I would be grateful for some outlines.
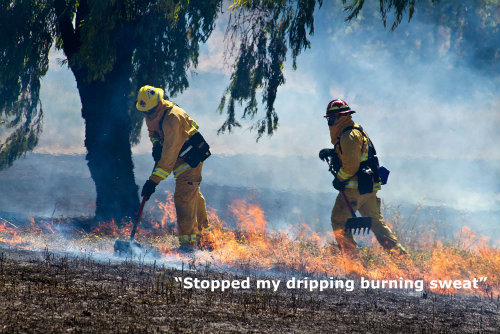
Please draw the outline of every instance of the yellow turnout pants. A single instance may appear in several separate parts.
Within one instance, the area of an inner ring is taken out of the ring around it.
[[[395,249],[400,252],[404,253],[405,251],[401,244],[398,242],[397,238],[383,220],[380,208],[381,201],[376,195],[376,191],[366,194],[361,195],[357,189],[353,189],[345,188],[344,192],[354,211],[359,211],[363,217],[371,217],[372,225],[371,230],[380,244],[387,250]],[[352,252],[357,246],[351,231],[345,232],[344,230],[347,219],[353,217],[340,192],[337,197],[332,211],[331,220],[333,231],[337,242],[342,252]]]
[[[195,243],[200,234],[203,229],[208,227],[208,221],[205,200],[200,190],[200,184],[202,180],[202,169],[203,163],[201,163],[195,168],[186,167],[183,159],[177,159],[174,169],[174,175],[176,178],[176,183],[174,195],[174,201],[176,210],[178,227],[178,235],[180,243]],[[178,174],[175,173],[179,170]]]

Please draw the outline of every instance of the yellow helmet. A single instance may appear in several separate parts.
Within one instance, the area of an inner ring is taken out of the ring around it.
[[[141,87],[138,93],[137,101],[136,106],[137,109],[142,112],[146,112],[151,110],[157,106],[159,102],[163,97],[164,91],[160,88],[156,88],[152,86],[148,85]]]

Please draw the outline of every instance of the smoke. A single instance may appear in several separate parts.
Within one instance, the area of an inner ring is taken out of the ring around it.
[[[320,148],[331,146],[327,127],[322,116],[326,105],[332,98],[344,98],[357,112],[353,119],[363,126],[376,145],[381,161],[392,171],[390,183],[381,194],[392,201],[413,203],[422,202],[428,205],[445,206],[458,210],[470,211],[485,210],[498,213],[500,206],[499,196],[500,174],[499,166],[500,154],[496,145],[500,138],[500,101],[498,93],[499,71],[488,73],[478,70],[479,65],[472,59],[462,59],[450,50],[450,29],[420,21],[418,15],[408,24],[402,23],[394,34],[380,24],[363,30],[363,34],[357,33],[337,15],[334,19],[325,14],[318,16],[316,34],[312,39],[312,49],[298,59],[298,71],[286,70],[287,84],[279,90],[276,108],[280,117],[280,126],[277,133],[270,138],[264,138],[256,144],[252,133],[247,130],[253,121],[244,121],[244,128],[233,135],[214,136],[215,129],[221,122],[221,117],[212,113],[196,114],[201,110],[199,101],[209,110],[215,109],[217,101],[207,88],[208,82],[220,83],[215,74],[211,73],[207,82],[195,81],[190,93],[178,100],[189,112],[195,114],[217,153],[233,155],[248,154],[259,156],[259,164],[247,163],[248,170],[239,169],[241,183],[294,191],[331,192],[330,178],[323,165],[316,157]],[[435,43],[421,42],[429,35],[434,36]],[[229,178],[226,173],[216,181],[221,182]],[[400,43],[406,35],[408,42]]]
[[[280,118],[278,132],[271,137],[264,137],[256,144],[256,133],[248,130],[255,120],[242,120],[243,127],[231,134],[217,135],[217,130],[226,117],[215,112],[229,79],[222,58],[223,26],[218,25],[206,45],[202,46],[197,74],[192,76],[190,89],[173,99],[197,121],[204,136],[211,145],[214,156],[206,162],[204,183],[281,191],[290,194],[316,194],[332,205],[335,197],[326,165],[317,158],[319,149],[331,146],[327,125],[323,117],[326,105],[333,98],[344,98],[357,113],[353,115],[355,122],[363,126],[375,144],[382,164],[391,170],[389,183],[379,195],[389,203],[421,203],[466,212],[486,212],[488,217],[479,224],[497,226],[500,209],[500,152],[497,148],[500,137],[500,97],[498,91],[500,80],[500,69],[485,71],[484,59],[457,55],[451,41],[454,31],[431,22],[417,12],[410,23],[403,23],[393,32],[385,29],[378,18],[373,21],[360,19],[349,24],[343,21],[344,13],[335,5],[325,4],[316,17],[312,48],[298,57],[298,71],[293,71],[290,61],[285,65],[286,84],[279,88],[275,107]],[[81,108],[74,80],[69,70],[52,67],[42,84],[42,101],[45,112],[45,127],[36,152],[57,153],[84,153]],[[149,154],[151,148],[144,126],[141,143],[134,148],[134,154]],[[325,217],[330,213],[311,211],[309,202],[297,207],[303,216]],[[139,184],[147,177],[148,168],[143,172],[136,171],[136,179]],[[485,49],[499,46],[479,45]]]
[[[70,70],[66,67],[62,67],[56,60],[62,58],[62,54],[52,48],[50,58],[50,70],[42,81],[40,96],[42,102],[44,113],[44,124],[43,131],[38,144],[34,151],[38,153],[51,154],[82,154],[87,152],[83,144],[85,136],[85,123],[81,115],[81,104],[74,77]]]
[[[326,83],[322,96],[330,98],[338,97],[345,98],[358,113],[354,115],[355,121],[364,126],[376,145],[382,163],[387,163],[392,172],[390,183],[382,195],[393,201],[415,201],[424,200],[427,205],[440,205],[466,211],[487,210],[499,213],[500,154],[496,146],[500,139],[500,100],[498,95],[499,71],[488,73],[477,70],[478,64],[471,60],[466,61],[455,54],[449,52],[449,34],[444,33],[442,27],[419,21],[418,15],[408,24],[402,24],[395,34],[375,27],[366,34],[358,36],[354,33],[337,33],[342,28],[333,29],[326,36],[328,41],[323,51],[313,56],[324,71],[318,71],[315,78]],[[415,36],[426,37],[436,32],[435,43],[424,47]],[[399,40],[407,34],[409,42],[402,45]],[[409,49],[397,50],[403,46]]]

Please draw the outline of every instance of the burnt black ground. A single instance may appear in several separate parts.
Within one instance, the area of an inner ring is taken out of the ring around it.
[[[214,272],[205,266],[190,272],[187,262],[184,271],[125,260],[119,263],[96,261],[90,256],[73,256],[51,253],[49,249],[42,252],[25,251],[0,245],[0,333],[370,333],[500,333],[500,304],[499,300],[476,296],[428,294],[415,296],[403,293],[356,289],[350,292],[335,290],[321,292],[293,291],[284,288],[275,293],[267,290],[233,290],[211,292],[204,290],[188,290],[181,288],[174,278],[185,275],[213,279],[243,279],[228,273]]]

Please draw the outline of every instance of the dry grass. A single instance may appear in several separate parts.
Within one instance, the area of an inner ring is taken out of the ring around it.
[[[304,225],[288,231],[268,231],[265,214],[259,206],[236,200],[230,207],[237,220],[237,229],[230,229],[213,213],[209,214],[213,229],[206,236],[214,248],[212,253],[203,252],[185,262],[182,270],[144,263],[143,259],[113,263],[109,260],[96,261],[97,256],[109,257],[115,238],[129,236],[131,223],[120,227],[109,221],[91,229],[80,228],[85,222],[67,220],[55,221],[34,220],[18,227],[4,223],[0,225],[0,333],[52,333],[57,332],[110,333],[392,333],[497,333],[500,321],[500,249],[489,246],[485,239],[465,227],[455,239],[443,242],[436,234],[437,219],[429,219],[428,228],[423,233],[411,218],[405,220],[395,212],[389,220],[410,251],[409,257],[397,258],[382,251],[371,235],[363,240],[369,245],[355,258],[344,258],[328,241],[331,236],[320,235]],[[420,292],[402,290],[394,291],[365,289],[324,291],[288,290],[282,285],[278,291],[253,289],[220,291],[184,290],[173,278],[188,275],[202,279],[236,279],[258,274],[260,279],[267,275],[325,277],[388,279],[422,279],[428,282],[432,279],[468,279],[481,276],[489,277],[472,295],[455,294],[462,291],[442,291],[438,294],[427,290]],[[137,235],[140,244],[158,247],[163,254],[170,254],[178,245],[172,229],[175,225],[172,205],[168,201],[160,206],[165,213],[160,221],[144,220]],[[421,210],[417,206],[415,216]]]
[[[0,251],[0,333],[225,333],[476,333],[497,333],[500,320],[500,301],[478,296],[445,295],[428,293],[412,296],[405,292],[389,292],[369,290],[309,292],[301,290],[288,290],[282,286],[277,292],[255,289],[218,291],[186,290],[176,283],[174,277],[190,275],[200,278],[221,279],[233,279],[244,278],[221,272],[212,272],[208,266],[194,268],[178,270],[126,260],[120,263],[98,262],[88,256],[72,257],[52,253],[48,250],[37,252],[2,247]]]

